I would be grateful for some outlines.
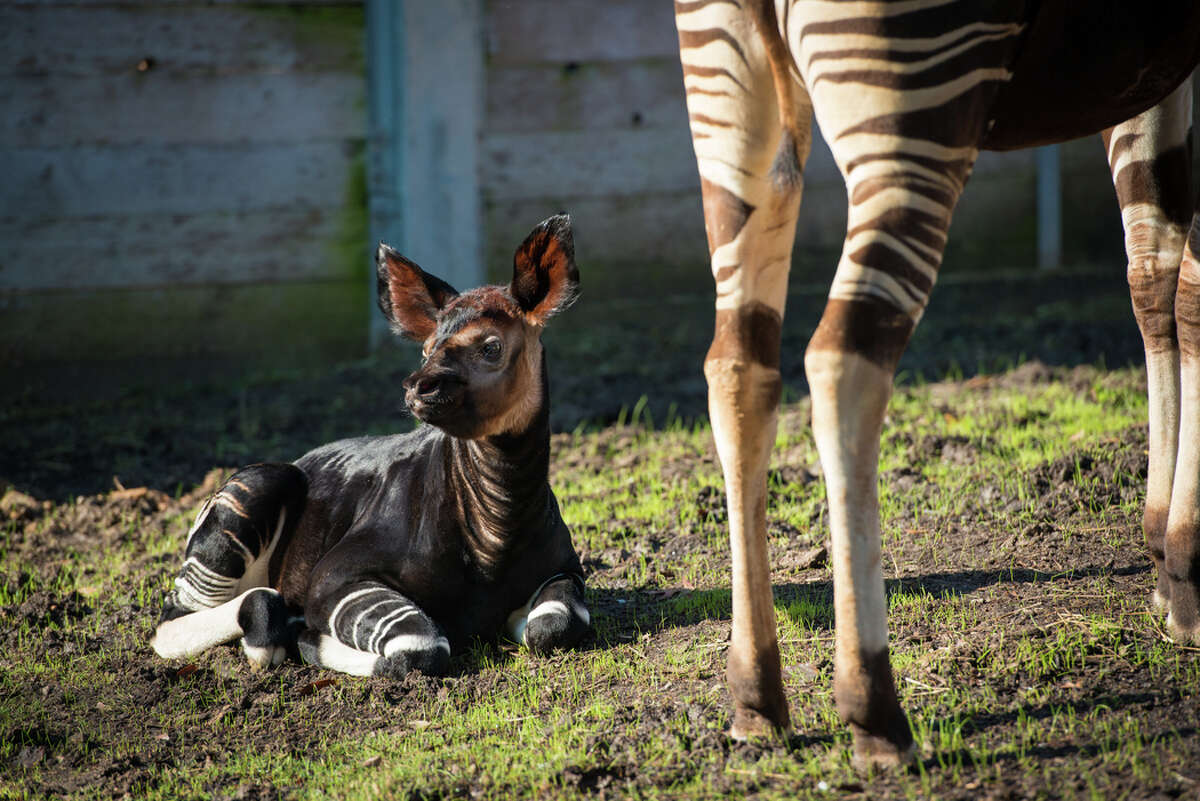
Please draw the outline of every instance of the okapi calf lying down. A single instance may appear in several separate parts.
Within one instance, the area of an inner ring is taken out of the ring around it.
[[[351,674],[401,676],[414,669],[435,675],[446,672],[452,646],[502,633],[538,651],[575,645],[589,629],[580,563],[548,482],[549,432],[547,372],[540,334],[549,317],[570,305],[579,287],[569,218],[563,214],[542,222],[516,251],[511,285],[481,287],[461,294],[382,243],[377,254],[379,305],[397,334],[423,343],[424,364],[403,382],[406,405],[425,424],[412,433],[342,440],[318,447],[291,464],[258,464],[237,472],[204,506],[189,534],[183,568],[168,595],[152,644],[162,657],[184,657],[238,638],[255,666],[277,665],[296,647],[304,661]]]

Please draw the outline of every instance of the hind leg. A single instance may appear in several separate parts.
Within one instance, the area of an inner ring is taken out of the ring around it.
[[[343,585],[324,595],[310,599],[306,606],[307,630],[300,635],[299,647],[302,658],[312,664],[350,674],[362,676],[377,675],[399,678],[413,670],[432,675],[443,675],[448,671],[450,649],[448,641],[436,623],[411,600],[382,583],[367,581]]]
[[[1175,301],[1175,316],[1179,339],[1181,364],[1180,379],[1181,394],[1179,448],[1164,541],[1164,556],[1161,570],[1166,573],[1169,598],[1168,631],[1176,642],[1200,645],[1200,210],[1193,217],[1180,271],[1179,283]]]
[[[704,364],[713,434],[724,477],[730,530],[733,617],[726,676],[734,711],[730,734],[737,739],[788,731],[791,722],[782,680],[766,535],[767,468],[774,440],[781,387],[780,344],[788,273],[801,196],[801,171],[811,143],[811,115],[806,92],[788,76],[781,40],[771,33],[773,20],[752,18],[758,7],[744,10],[734,3],[678,2],[676,16],[693,145],[701,178],[704,218],[716,291],[714,336]]]
[[[1197,395],[1195,358],[1181,357],[1181,341],[1197,321],[1188,321],[1186,279],[1181,276],[1181,261],[1195,263],[1194,257],[1183,257],[1192,210],[1188,137],[1191,86],[1189,81],[1157,106],[1103,134],[1123,220],[1128,260],[1127,273],[1135,316],[1144,341],[1148,383],[1150,461],[1143,526],[1145,539],[1156,569],[1157,581],[1152,601],[1157,608],[1173,612],[1173,595],[1180,595],[1181,612],[1190,594],[1194,611],[1195,579],[1188,585],[1190,540],[1193,544],[1196,506],[1194,473],[1195,447],[1188,438],[1194,437],[1197,400],[1186,395]],[[1168,564],[1169,549],[1177,558],[1174,572]],[[1172,536],[1176,547],[1167,548]],[[1180,432],[1190,425],[1193,433]]]
[[[268,568],[272,553],[285,545],[303,508],[307,486],[305,475],[293,465],[257,465],[240,470],[205,504],[189,534],[184,564],[164,602],[161,619],[150,645],[161,657],[191,657],[216,645],[240,638],[246,656],[255,667],[273,666],[282,662],[302,620],[292,613],[277,590],[268,587]]]

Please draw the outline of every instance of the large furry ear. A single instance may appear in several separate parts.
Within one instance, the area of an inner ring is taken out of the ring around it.
[[[447,302],[458,294],[449,284],[431,275],[387,245],[381,242],[377,251],[377,282],[379,307],[397,334],[419,342],[428,338],[435,330],[437,313]]]
[[[514,254],[514,272],[510,292],[524,312],[528,320],[535,325],[543,325],[553,315],[567,308],[577,297],[579,290],[579,275],[574,259],[573,240],[569,215],[561,214],[545,220],[533,230]]]

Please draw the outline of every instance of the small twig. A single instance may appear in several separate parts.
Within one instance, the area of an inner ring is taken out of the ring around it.
[[[792,778],[787,775],[763,771],[742,769],[726,767],[726,772],[735,774],[751,776],[755,778],[762,777],[785,780]]]
[[[937,694],[947,692],[950,688],[943,687],[939,688],[925,683],[911,677],[905,677],[905,681],[909,683],[922,688],[928,692],[924,694]]]

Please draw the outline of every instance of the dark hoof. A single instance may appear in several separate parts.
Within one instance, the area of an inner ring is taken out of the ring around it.
[[[892,739],[881,736],[867,734],[857,730],[852,725],[853,741],[853,767],[860,772],[883,769],[890,770],[911,767],[915,762],[915,751],[913,741],[906,728],[903,736]]]
[[[524,629],[523,640],[526,646],[535,653],[546,654],[558,649],[568,649],[577,645],[591,630],[590,625],[580,618],[570,612],[562,614],[546,614],[529,621]]]
[[[382,657],[376,663],[373,671],[374,675],[397,679],[401,679],[410,672],[415,671],[431,676],[444,676],[449,672],[450,660],[449,652],[440,648],[435,647],[428,649],[408,652],[400,651],[388,657]]]
[[[1167,627],[1168,635],[1175,644],[1186,646],[1200,646],[1200,621],[1181,622],[1173,612],[1167,616]]]

